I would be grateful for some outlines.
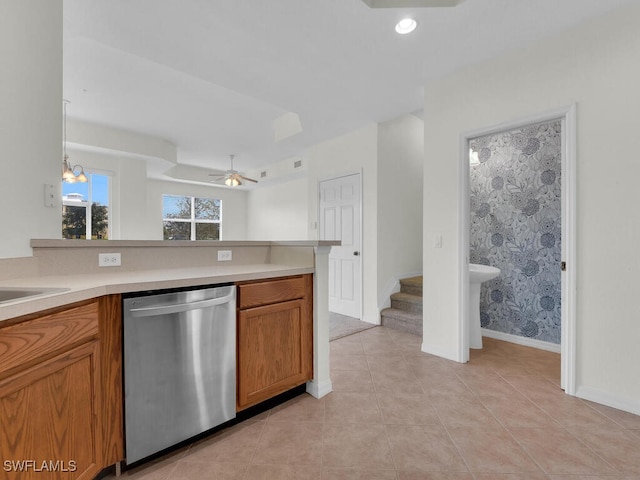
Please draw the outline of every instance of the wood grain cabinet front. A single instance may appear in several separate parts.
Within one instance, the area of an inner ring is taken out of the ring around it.
[[[62,310],[27,317],[0,329],[0,444],[2,477],[9,480],[92,479],[105,467],[122,459],[120,364],[110,364],[112,353],[103,349],[103,338],[108,349],[120,338],[115,330],[119,325],[105,325],[103,320],[120,314],[119,298],[104,298]]]
[[[311,380],[313,373],[312,274],[293,277],[238,284],[237,349],[238,371],[237,392],[237,411],[245,409]]]

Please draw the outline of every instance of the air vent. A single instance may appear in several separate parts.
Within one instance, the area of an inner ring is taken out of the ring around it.
[[[263,178],[267,177],[267,171],[264,171],[260,172],[260,177]]]
[[[294,168],[300,168],[302,165],[302,160],[300,159],[295,161],[294,162]]]

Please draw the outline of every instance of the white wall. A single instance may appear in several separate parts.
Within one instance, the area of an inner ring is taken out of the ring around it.
[[[372,323],[379,323],[379,310],[395,279],[403,275],[420,272],[422,267],[422,200],[423,121],[415,116],[407,115],[379,124],[373,124],[321,143],[309,149],[304,158],[308,176],[273,185],[261,185],[248,193],[248,239],[317,239],[318,204],[318,181],[361,172],[363,185],[362,225],[363,235],[362,254],[363,276],[363,319]]]
[[[80,122],[68,122],[69,138],[74,140],[68,150],[72,164],[81,164],[88,171],[111,174],[111,239],[134,240],[159,240],[163,239],[162,222],[162,194],[187,195],[221,199],[223,207],[221,233],[224,240],[243,240],[247,238],[247,191],[177,182],[148,179],[148,167],[160,170],[170,168],[176,154],[176,147],[162,139]]]
[[[363,297],[363,320],[378,324],[377,295],[377,280],[378,276],[377,257],[378,253],[377,232],[377,210],[378,206],[377,195],[378,180],[377,163],[377,142],[378,124],[372,124],[342,136],[334,138],[313,147],[308,151],[309,169],[308,211],[309,225],[318,221],[318,185],[319,181],[354,173],[362,172],[362,195],[363,199],[362,212],[362,231]],[[316,239],[319,231],[310,227],[309,238]]]
[[[159,219],[147,213],[148,203],[147,186],[149,171],[161,172],[170,168],[177,163],[177,147],[164,139],[101,125],[84,122],[67,118],[67,129],[68,150],[71,164],[80,164],[88,171],[111,174],[110,238],[128,240],[162,239],[162,230],[158,235],[158,226],[161,222],[161,213]],[[67,108],[68,118],[73,115],[73,102]]]
[[[72,164],[81,164],[87,173],[96,173],[109,175],[111,192],[109,209],[110,239],[138,240],[149,239],[155,234],[154,221],[146,215],[147,196],[146,191],[147,177],[146,164],[145,160],[119,155],[107,154],[90,151],[68,148],[68,154]]]
[[[125,157],[121,157],[117,159],[118,172],[114,179],[114,184],[119,186],[119,197],[113,196],[115,211],[120,229],[120,239],[129,240],[140,240],[151,239],[156,225],[162,221],[154,217],[147,211],[147,193],[148,185],[146,161]]]
[[[194,196],[208,198],[219,198],[222,204],[221,240],[247,240],[247,191],[242,190],[182,183],[153,180],[147,180],[147,200],[146,215],[152,222],[149,227],[147,239],[162,240],[163,236],[162,213],[162,194]]]
[[[248,191],[247,198],[247,240],[308,240],[308,216],[307,197],[309,185],[309,181],[306,176],[291,181],[260,185],[253,189]]]
[[[422,273],[422,185],[424,150],[424,121],[412,115],[406,115],[378,125],[378,210],[377,214],[378,262],[378,308],[388,302],[388,295],[397,278],[411,274]]]
[[[0,4],[0,57],[2,64],[0,78],[0,144],[2,148],[0,163],[3,172],[0,179],[0,258],[30,256],[29,238],[61,238],[60,180],[62,157],[62,0],[39,1],[33,0],[3,0]],[[54,185],[58,200],[56,207],[44,207],[44,184]],[[16,172],[16,176],[7,174],[9,170]]]
[[[640,164],[636,159],[640,146],[637,115],[640,110],[640,63],[637,56],[640,51],[640,4],[636,3],[531,47],[459,72],[425,87],[425,145],[429,146],[426,154],[424,178],[424,265],[425,285],[424,346],[431,351],[455,357],[457,344],[459,265],[459,141],[461,133],[521,118],[577,102],[577,263],[577,394],[640,414],[640,384],[637,380],[637,367],[640,363],[640,312],[636,301],[638,284],[640,224],[637,211]],[[443,249],[432,249],[430,240],[435,233],[443,235]]]

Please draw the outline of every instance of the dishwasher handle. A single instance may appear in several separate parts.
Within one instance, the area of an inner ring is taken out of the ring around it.
[[[162,314],[170,314],[205,308],[225,304],[235,299],[235,292],[223,297],[216,298],[174,305],[145,307],[130,309],[129,312],[133,317],[145,317]]]

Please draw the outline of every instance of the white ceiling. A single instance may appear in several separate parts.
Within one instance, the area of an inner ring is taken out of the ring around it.
[[[64,0],[64,97],[72,102],[68,105],[68,117],[159,137],[177,145],[180,164],[222,169],[228,168],[228,154],[236,153],[236,167],[244,172],[302,153],[307,147],[372,122],[382,121],[423,108],[422,91],[425,83],[462,67],[526,45],[634,0],[467,0],[453,8],[395,8],[371,9],[360,0]],[[299,114],[303,132],[274,143],[274,120],[289,112]],[[406,13],[418,20],[418,30],[402,37],[394,32],[394,24]]]

